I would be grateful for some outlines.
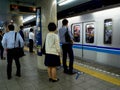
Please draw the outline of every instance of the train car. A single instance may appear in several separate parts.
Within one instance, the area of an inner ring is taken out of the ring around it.
[[[114,8],[108,9],[94,12],[86,14],[84,14],[67,18],[67,19],[69,22],[69,27],[68,27],[71,32],[72,33],[74,37],[74,41],[75,41],[73,45],[74,55],[77,58],[88,61],[93,62],[99,63],[102,64],[111,66],[120,68],[120,11],[120,7],[116,7]],[[59,20],[58,21],[58,31],[61,26],[62,28],[62,19],[61,19]]]

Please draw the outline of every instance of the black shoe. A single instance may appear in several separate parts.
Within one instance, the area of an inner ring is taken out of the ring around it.
[[[8,76],[8,80],[9,80],[13,77],[10,76]]]
[[[74,71],[68,73],[69,75],[73,75],[77,73],[78,72],[72,72]]]
[[[67,74],[70,72],[68,70],[64,70],[64,73]]]
[[[52,82],[58,82],[60,80],[58,78],[55,80],[52,79]]]
[[[26,56],[26,54],[23,54],[23,56]]]
[[[5,60],[7,58],[4,57],[2,58],[1,59],[1,60]]]
[[[16,74],[17,77],[21,77],[21,75],[20,74]]]
[[[52,81],[52,78],[49,78],[49,81]]]

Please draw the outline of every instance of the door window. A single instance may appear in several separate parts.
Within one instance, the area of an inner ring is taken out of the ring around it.
[[[86,33],[85,31],[86,35],[86,43],[94,43],[94,24],[92,23],[90,24],[86,24],[85,29],[86,27]]]

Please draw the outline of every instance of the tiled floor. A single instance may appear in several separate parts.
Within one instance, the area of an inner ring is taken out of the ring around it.
[[[16,67],[14,61],[13,64],[12,78],[11,80],[7,80],[6,71],[6,60],[0,60],[0,90],[120,90],[120,86],[115,85],[105,81],[99,79],[84,73],[84,74],[81,75],[76,79],[77,74],[73,75],[68,75],[63,73],[63,71],[62,67],[58,68],[57,73],[60,80],[59,82],[54,82],[56,83],[50,82],[49,83],[48,78],[47,71],[45,70],[39,70],[37,67],[37,56],[35,54],[31,54],[27,52],[26,51],[26,56],[22,57],[20,61],[21,61],[22,77],[19,78],[15,76]]]

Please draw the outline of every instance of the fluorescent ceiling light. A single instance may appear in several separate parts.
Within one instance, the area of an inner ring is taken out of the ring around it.
[[[60,0],[58,3],[59,6],[61,6],[72,2],[76,0]]]
[[[35,18],[36,16],[37,15],[32,15],[27,17],[23,20],[23,24],[24,23]]]

